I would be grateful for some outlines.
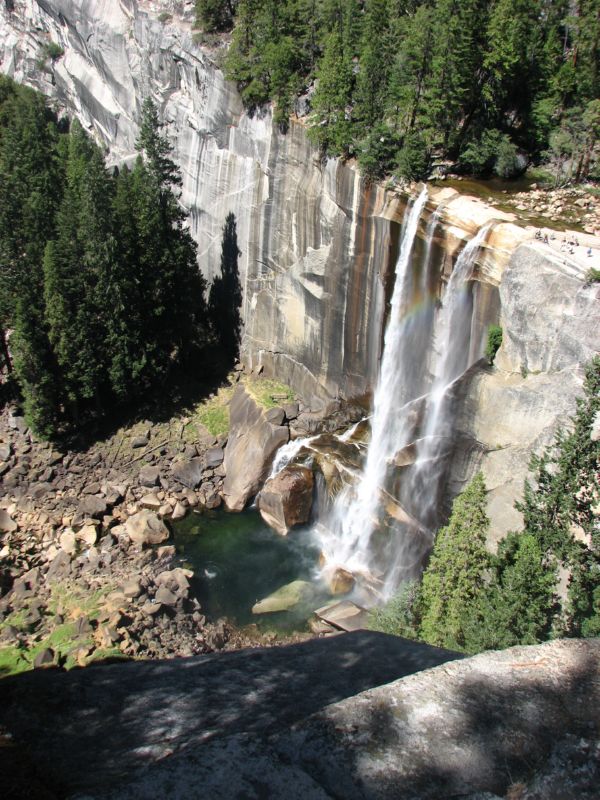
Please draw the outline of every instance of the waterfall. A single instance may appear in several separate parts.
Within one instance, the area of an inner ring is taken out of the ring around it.
[[[412,285],[412,273],[409,266],[419,221],[427,200],[427,190],[423,189],[407,214],[395,271],[395,281],[388,323],[386,328],[378,381],[374,396],[370,443],[362,476],[357,487],[346,487],[337,497],[325,534],[320,537],[326,564],[334,566],[339,564],[354,572],[370,572],[370,542],[380,502],[380,492],[384,482],[388,461],[396,452],[402,427],[397,410],[410,387],[406,385],[405,377],[399,367],[405,360],[402,352],[407,346],[406,323],[410,321],[409,308]]]
[[[426,227],[424,252],[420,260],[415,258],[414,247],[418,226],[428,196],[424,189],[406,214],[395,272],[395,282],[371,417],[371,439],[362,473],[358,482],[347,486],[340,492],[327,519],[316,531],[325,559],[325,572],[340,566],[364,578],[372,589],[376,584],[378,596],[384,599],[393,593],[401,581],[417,574],[440,516],[440,503],[453,443],[453,389],[457,380],[480,354],[470,352],[473,303],[470,282],[476,258],[491,226],[483,227],[464,248],[457,260],[447,285],[440,310],[436,314],[439,261],[433,258],[433,240],[443,209],[442,205],[432,214]],[[393,473],[388,467],[405,448],[411,453],[396,463],[406,465]],[[385,514],[393,523],[385,525]]]
[[[282,446],[277,451],[272,466],[271,471],[267,479],[268,480],[273,478],[290,463],[303,448],[310,448],[311,442],[318,438],[318,434],[314,436],[301,438],[293,440]]]
[[[423,421],[420,427],[420,437],[416,443],[416,459],[403,491],[404,497],[410,497],[410,507],[418,509],[418,518],[428,530],[433,531],[440,521],[440,504],[447,461],[452,454],[454,413],[454,387],[457,380],[474,361],[481,357],[482,353],[470,354],[472,299],[469,284],[477,256],[489,232],[491,225],[482,227],[467,244],[458,258],[449,280],[444,296],[435,335],[437,356],[433,383],[427,399]]]

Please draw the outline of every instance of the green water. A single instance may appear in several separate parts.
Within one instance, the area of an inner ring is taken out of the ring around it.
[[[239,628],[254,623],[263,631],[289,632],[306,630],[307,620],[315,609],[324,604],[328,598],[326,592],[315,584],[315,594],[306,603],[300,604],[289,611],[274,614],[252,615],[252,606],[284,585],[296,580],[313,580],[319,552],[311,543],[308,530],[295,530],[286,537],[282,537],[265,525],[257,511],[250,510],[234,515],[220,510],[193,513],[173,525],[175,541],[179,554],[195,573],[192,587],[209,621],[224,617]]]

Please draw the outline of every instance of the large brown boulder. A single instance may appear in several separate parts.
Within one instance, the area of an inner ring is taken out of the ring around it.
[[[127,534],[133,543],[141,546],[159,544],[163,542],[169,538],[169,531],[163,521],[158,518],[156,514],[148,510],[141,510],[129,518],[125,524],[125,529]]]
[[[308,522],[312,505],[314,481],[314,477],[312,471],[306,467],[295,465],[284,467],[274,478],[267,481],[258,499],[258,507],[262,517],[269,526],[282,535],[286,535],[292,527]]]
[[[226,475],[223,488],[223,498],[228,509],[232,511],[241,511],[258,492],[269,473],[274,456],[279,447],[289,441],[289,430],[287,426],[275,425],[266,420],[265,412],[245,390],[243,386],[238,386],[230,403],[230,430],[224,458],[224,464]]]

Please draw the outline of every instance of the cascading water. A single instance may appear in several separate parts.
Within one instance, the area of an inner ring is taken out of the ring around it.
[[[400,581],[415,574],[428,548],[439,513],[439,500],[445,476],[444,447],[451,453],[452,403],[452,385],[481,354],[470,352],[472,301],[469,283],[477,255],[490,227],[483,228],[466,246],[457,261],[446,289],[441,310],[436,314],[432,288],[439,281],[433,257],[433,240],[443,207],[433,213],[426,228],[424,254],[420,263],[415,263],[413,251],[418,224],[428,198],[424,189],[407,213],[395,273],[395,283],[373,407],[371,439],[360,482],[342,489],[326,522],[317,529],[328,571],[341,567],[377,583],[379,596],[386,599],[395,591]],[[407,447],[413,448],[400,478],[399,491],[389,492],[390,464]],[[395,520],[397,530],[375,540],[376,531],[380,526],[382,505]]]
[[[279,448],[274,459],[272,466],[271,471],[267,480],[272,479],[290,463],[304,447],[310,449],[311,444],[319,435],[309,437],[299,438],[291,441]]]
[[[427,200],[427,190],[424,188],[408,213],[395,270],[395,281],[388,324],[386,329],[378,382],[374,397],[371,440],[362,477],[357,487],[350,486],[341,491],[334,504],[331,516],[321,543],[326,563],[331,566],[341,565],[354,572],[369,572],[371,559],[370,546],[371,535],[376,522],[376,514],[389,460],[396,452],[402,427],[397,410],[407,390],[399,364],[403,361],[402,350],[406,347],[405,326],[411,287],[410,260],[420,218]]]
[[[453,388],[456,381],[474,361],[481,357],[481,352],[471,353],[471,333],[472,299],[469,284],[477,256],[490,230],[490,225],[483,227],[467,244],[458,258],[449,280],[444,296],[435,334],[437,355],[434,381],[427,398],[423,421],[420,427],[420,437],[416,443],[416,459],[403,488],[403,496],[410,499],[410,506],[418,511],[418,518],[429,531],[435,530],[440,518],[440,499],[447,459],[451,456],[453,443],[454,399]]]

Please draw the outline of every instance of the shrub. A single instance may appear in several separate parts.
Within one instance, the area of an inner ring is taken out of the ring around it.
[[[403,585],[398,593],[390,599],[386,605],[370,612],[368,625],[369,629],[393,635],[403,636],[407,638],[417,638],[418,632],[418,621],[416,611],[419,586],[417,580]]]
[[[50,58],[53,62],[61,58],[64,54],[64,50],[61,45],[55,42],[51,41],[43,46],[43,52],[46,58]]]
[[[600,282],[600,270],[594,268],[590,268],[586,274],[586,282],[589,284]]]
[[[501,326],[495,325],[491,325],[488,329],[487,343],[485,350],[485,355],[490,365],[494,363],[495,356],[502,343],[503,334]]]

